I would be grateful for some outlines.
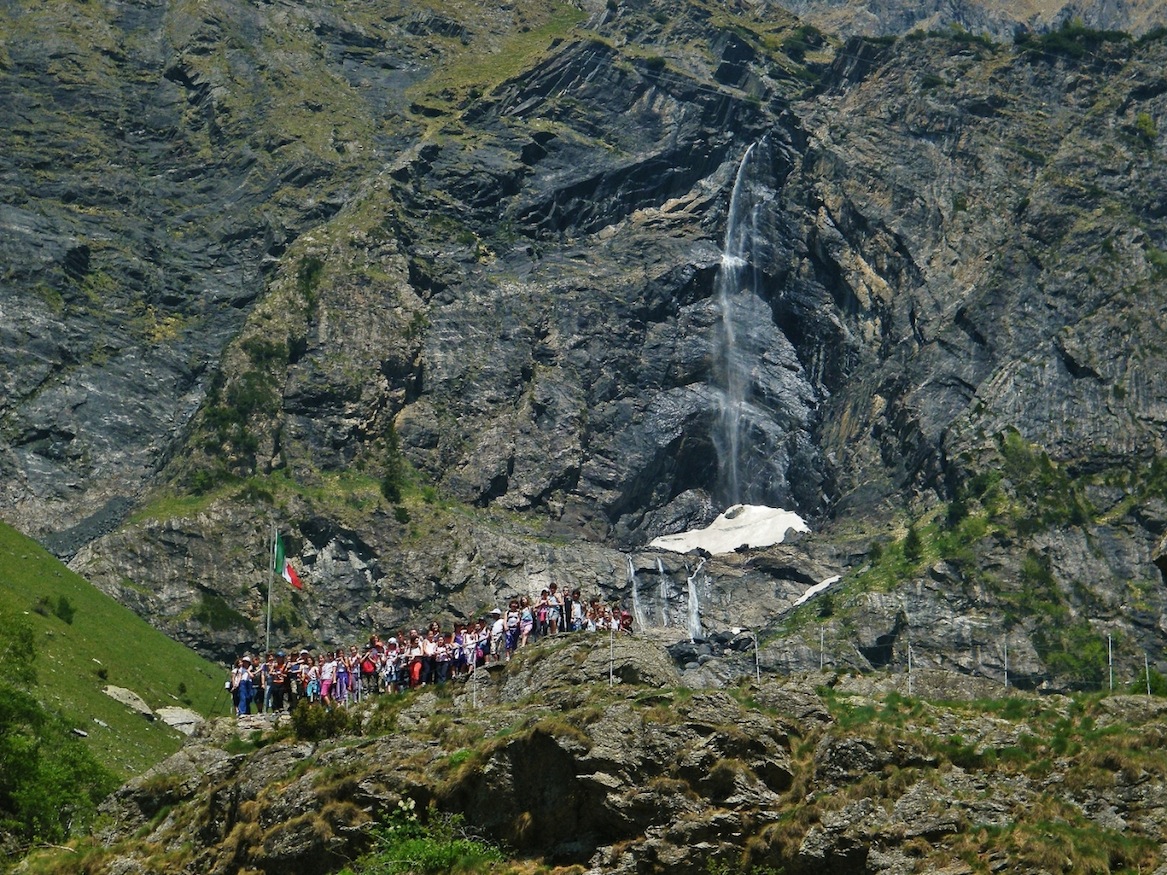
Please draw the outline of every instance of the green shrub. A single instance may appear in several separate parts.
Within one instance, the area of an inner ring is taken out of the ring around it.
[[[1157,279],[1167,278],[1167,252],[1154,246],[1147,246],[1145,256],[1148,263],[1151,267],[1154,275]]]
[[[1084,57],[1088,52],[1096,52],[1104,43],[1130,41],[1130,36],[1124,32],[1089,29],[1078,18],[1064,23],[1059,29],[1041,35],[1025,34],[1015,38],[1015,45],[1031,55],[1040,56],[1063,56],[1076,59]]]
[[[0,682],[0,847],[6,834],[23,843],[60,841],[88,827],[96,812],[96,806],[119,783],[113,774],[102,766],[63,720],[44,708],[29,693]],[[17,618],[0,616],[0,677],[21,677],[24,684],[29,682],[28,668],[36,657],[30,626]]]
[[[1149,672],[1149,679],[1147,673],[1142,673],[1127,686],[1127,693],[1135,695],[1146,695],[1148,690],[1148,679],[1151,695],[1158,697],[1167,696],[1167,677],[1152,668]]]
[[[374,850],[357,861],[352,867],[344,869],[340,875],[396,875],[401,872],[416,875],[445,875],[449,873],[473,873],[490,871],[505,859],[499,849],[468,830],[461,815],[441,813],[431,807],[424,823],[417,817],[414,800],[404,798],[390,814],[385,824],[374,832]]]
[[[327,708],[321,704],[300,700],[290,713],[293,734],[298,740],[317,741],[354,732],[356,728],[354,718],[343,708]]]
[[[284,341],[277,342],[269,340],[265,337],[253,337],[244,341],[241,345],[243,350],[257,368],[266,368],[286,365],[288,360],[288,346]]]
[[[800,63],[804,63],[806,52],[822,47],[824,43],[823,33],[812,25],[804,24],[792,30],[782,41],[782,50],[790,59]]]
[[[324,262],[319,258],[311,256],[301,259],[297,271],[297,286],[307,305],[310,314],[315,312],[318,302],[318,287],[324,271]]]
[[[62,594],[57,598],[53,611],[57,617],[67,624],[72,624],[76,611],[67,597]]]
[[[1154,143],[1158,136],[1158,130],[1153,118],[1148,112],[1143,111],[1137,114],[1135,124],[1136,131],[1140,137],[1149,143]]]
[[[400,440],[391,421],[385,431],[385,455],[384,472],[381,483],[381,492],[388,501],[395,503],[400,502],[406,478],[406,465],[400,449]]]
[[[254,623],[233,608],[221,597],[212,593],[205,593],[193,607],[192,614],[193,618],[214,631],[223,631],[235,628],[243,628],[254,630]]]
[[[47,617],[52,613],[52,600],[46,595],[42,595],[33,605],[32,610],[39,615]]]
[[[913,524],[908,527],[903,546],[903,553],[906,560],[913,563],[919,562],[923,555],[923,545],[921,537],[916,527]]]

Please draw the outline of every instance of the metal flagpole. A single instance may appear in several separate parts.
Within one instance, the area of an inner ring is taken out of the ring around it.
[[[270,649],[273,581],[276,562],[276,539],[278,535],[273,522],[269,530],[269,557],[267,579],[267,603],[265,649],[265,658]]]

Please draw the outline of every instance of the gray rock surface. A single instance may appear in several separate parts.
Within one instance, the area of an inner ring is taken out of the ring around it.
[[[154,720],[157,715],[136,692],[120,687],[107,685],[102,688],[102,692],[148,720]]]
[[[186,735],[191,735],[195,733],[201,723],[205,722],[205,717],[187,708],[173,707],[161,707],[155,711],[156,717]]]
[[[619,660],[642,679],[611,685],[577,645],[524,652],[505,667],[477,673],[475,693],[461,683],[364,704],[367,735],[308,743],[275,737],[248,755],[228,756],[218,748],[245,730],[228,718],[202,727],[183,751],[114,794],[106,803],[105,853],[94,872],[128,871],[149,864],[150,848],[169,848],[183,871],[216,871],[244,860],[294,871],[331,871],[367,847],[370,825],[402,810],[458,813],[472,833],[505,843],[512,853],[553,865],[579,865],[592,872],[635,872],[657,865],[695,875],[728,860],[803,872],[828,870],[870,875],[915,871],[963,872],[969,843],[1005,868],[1027,869],[1043,848],[1008,838],[1034,829],[1033,843],[1047,842],[1048,811],[1061,811],[1077,832],[1149,867],[1162,864],[1157,838],[1166,818],[1160,760],[1137,751],[1165,731],[1161,710],[1141,697],[1116,696],[1096,702],[1019,694],[1010,699],[955,706],[874,690],[870,697],[848,692],[815,693],[825,685],[839,691],[846,677],[813,674],[725,691],[696,692],[668,684],[654,649],[625,638]],[[1065,860],[1083,860],[1079,846],[1063,846]]]
[[[1002,45],[952,32],[891,42],[818,38],[773,4],[712,12],[703,3],[585,4],[577,10],[478,6],[423,19],[313,0],[290,7],[99,4],[36,16],[5,10],[0,102],[9,114],[1,157],[0,506],[6,519],[50,544],[86,576],[172,634],[221,659],[258,647],[263,623],[267,524],[278,524],[309,589],[278,596],[280,642],[344,642],[427,615],[460,620],[553,579],[633,606],[628,553],[645,623],[681,640],[744,627],[762,631],[759,661],[767,672],[818,668],[862,669],[907,663],[1004,680],[1006,650],[1016,683],[1065,689],[1102,683],[1098,643],[1118,632],[1128,666],[1161,649],[1167,606],[1152,555],[1167,525],[1161,454],[1167,399],[1158,295],[1165,265],[1163,40],[1069,32],[1064,43]],[[641,548],[655,535],[708,522],[727,500],[719,424],[728,397],[721,255],[741,160],[750,148],[748,290],[729,310],[749,315],[738,343],[748,365],[749,415],[739,417],[748,498],[798,510],[816,531],[792,552],[750,551],[713,561],[657,556]],[[749,672],[748,654],[721,646],[685,659],[695,682],[720,685]],[[839,573],[845,585],[792,619],[789,608],[806,587]],[[926,535],[920,555],[897,566],[909,524]],[[501,50],[513,62],[505,74],[477,60]],[[1132,31],[1148,23],[1138,3],[1125,8]],[[696,600],[700,634],[687,621]]]

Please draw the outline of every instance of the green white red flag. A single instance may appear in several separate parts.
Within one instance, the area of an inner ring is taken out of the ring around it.
[[[278,573],[296,589],[302,589],[303,585],[297,573],[291,564],[286,558],[281,536],[277,533],[275,541],[275,568]]]

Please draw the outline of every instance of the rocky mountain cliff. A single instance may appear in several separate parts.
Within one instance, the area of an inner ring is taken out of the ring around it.
[[[8,115],[0,164],[3,514],[169,633],[221,658],[256,646],[266,598],[264,543],[268,524],[279,524],[308,588],[278,595],[274,620],[280,642],[341,641],[428,614],[460,618],[553,581],[637,603],[647,624],[686,639],[695,613],[704,633],[759,628],[766,670],[817,667],[828,639],[834,664],[859,668],[903,663],[910,647],[920,664],[1063,686],[1101,684],[1107,634],[1128,666],[1158,657],[1167,615],[1153,551],[1167,524],[1161,448],[1165,413],[1163,283],[1167,268],[1163,165],[1167,43],[1157,31],[1138,39],[1075,25],[1006,45],[956,29],[890,41],[826,37],[774,4],[533,2],[463,9],[413,3],[192,4],[6,5],[0,88]],[[789,507],[809,519],[813,533],[793,544],[708,559],[646,549],[652,537],[700,525],[737,500]],[[722,682],[733,672],[692,653],[680,657],[700,681]],[[791,611],[807,587],[838,575],[831,597]]]
[[[904,3],[893,0],[788,0],[781,5],[826,32],[850,36],[900,36],[915,31],[933,31],[955,28],[1009,42],[1020,36],[1051,31],[1075,22],[1092,29],[1124,31],[1138,36],[1167,25],[1167,15],[1160,4],[1146,0],[1125,0],[1117,3],[1106,0],[1028,0],[1017,3],[1003,3],[996,0],[963,0],[955,3],[941,1]]]

